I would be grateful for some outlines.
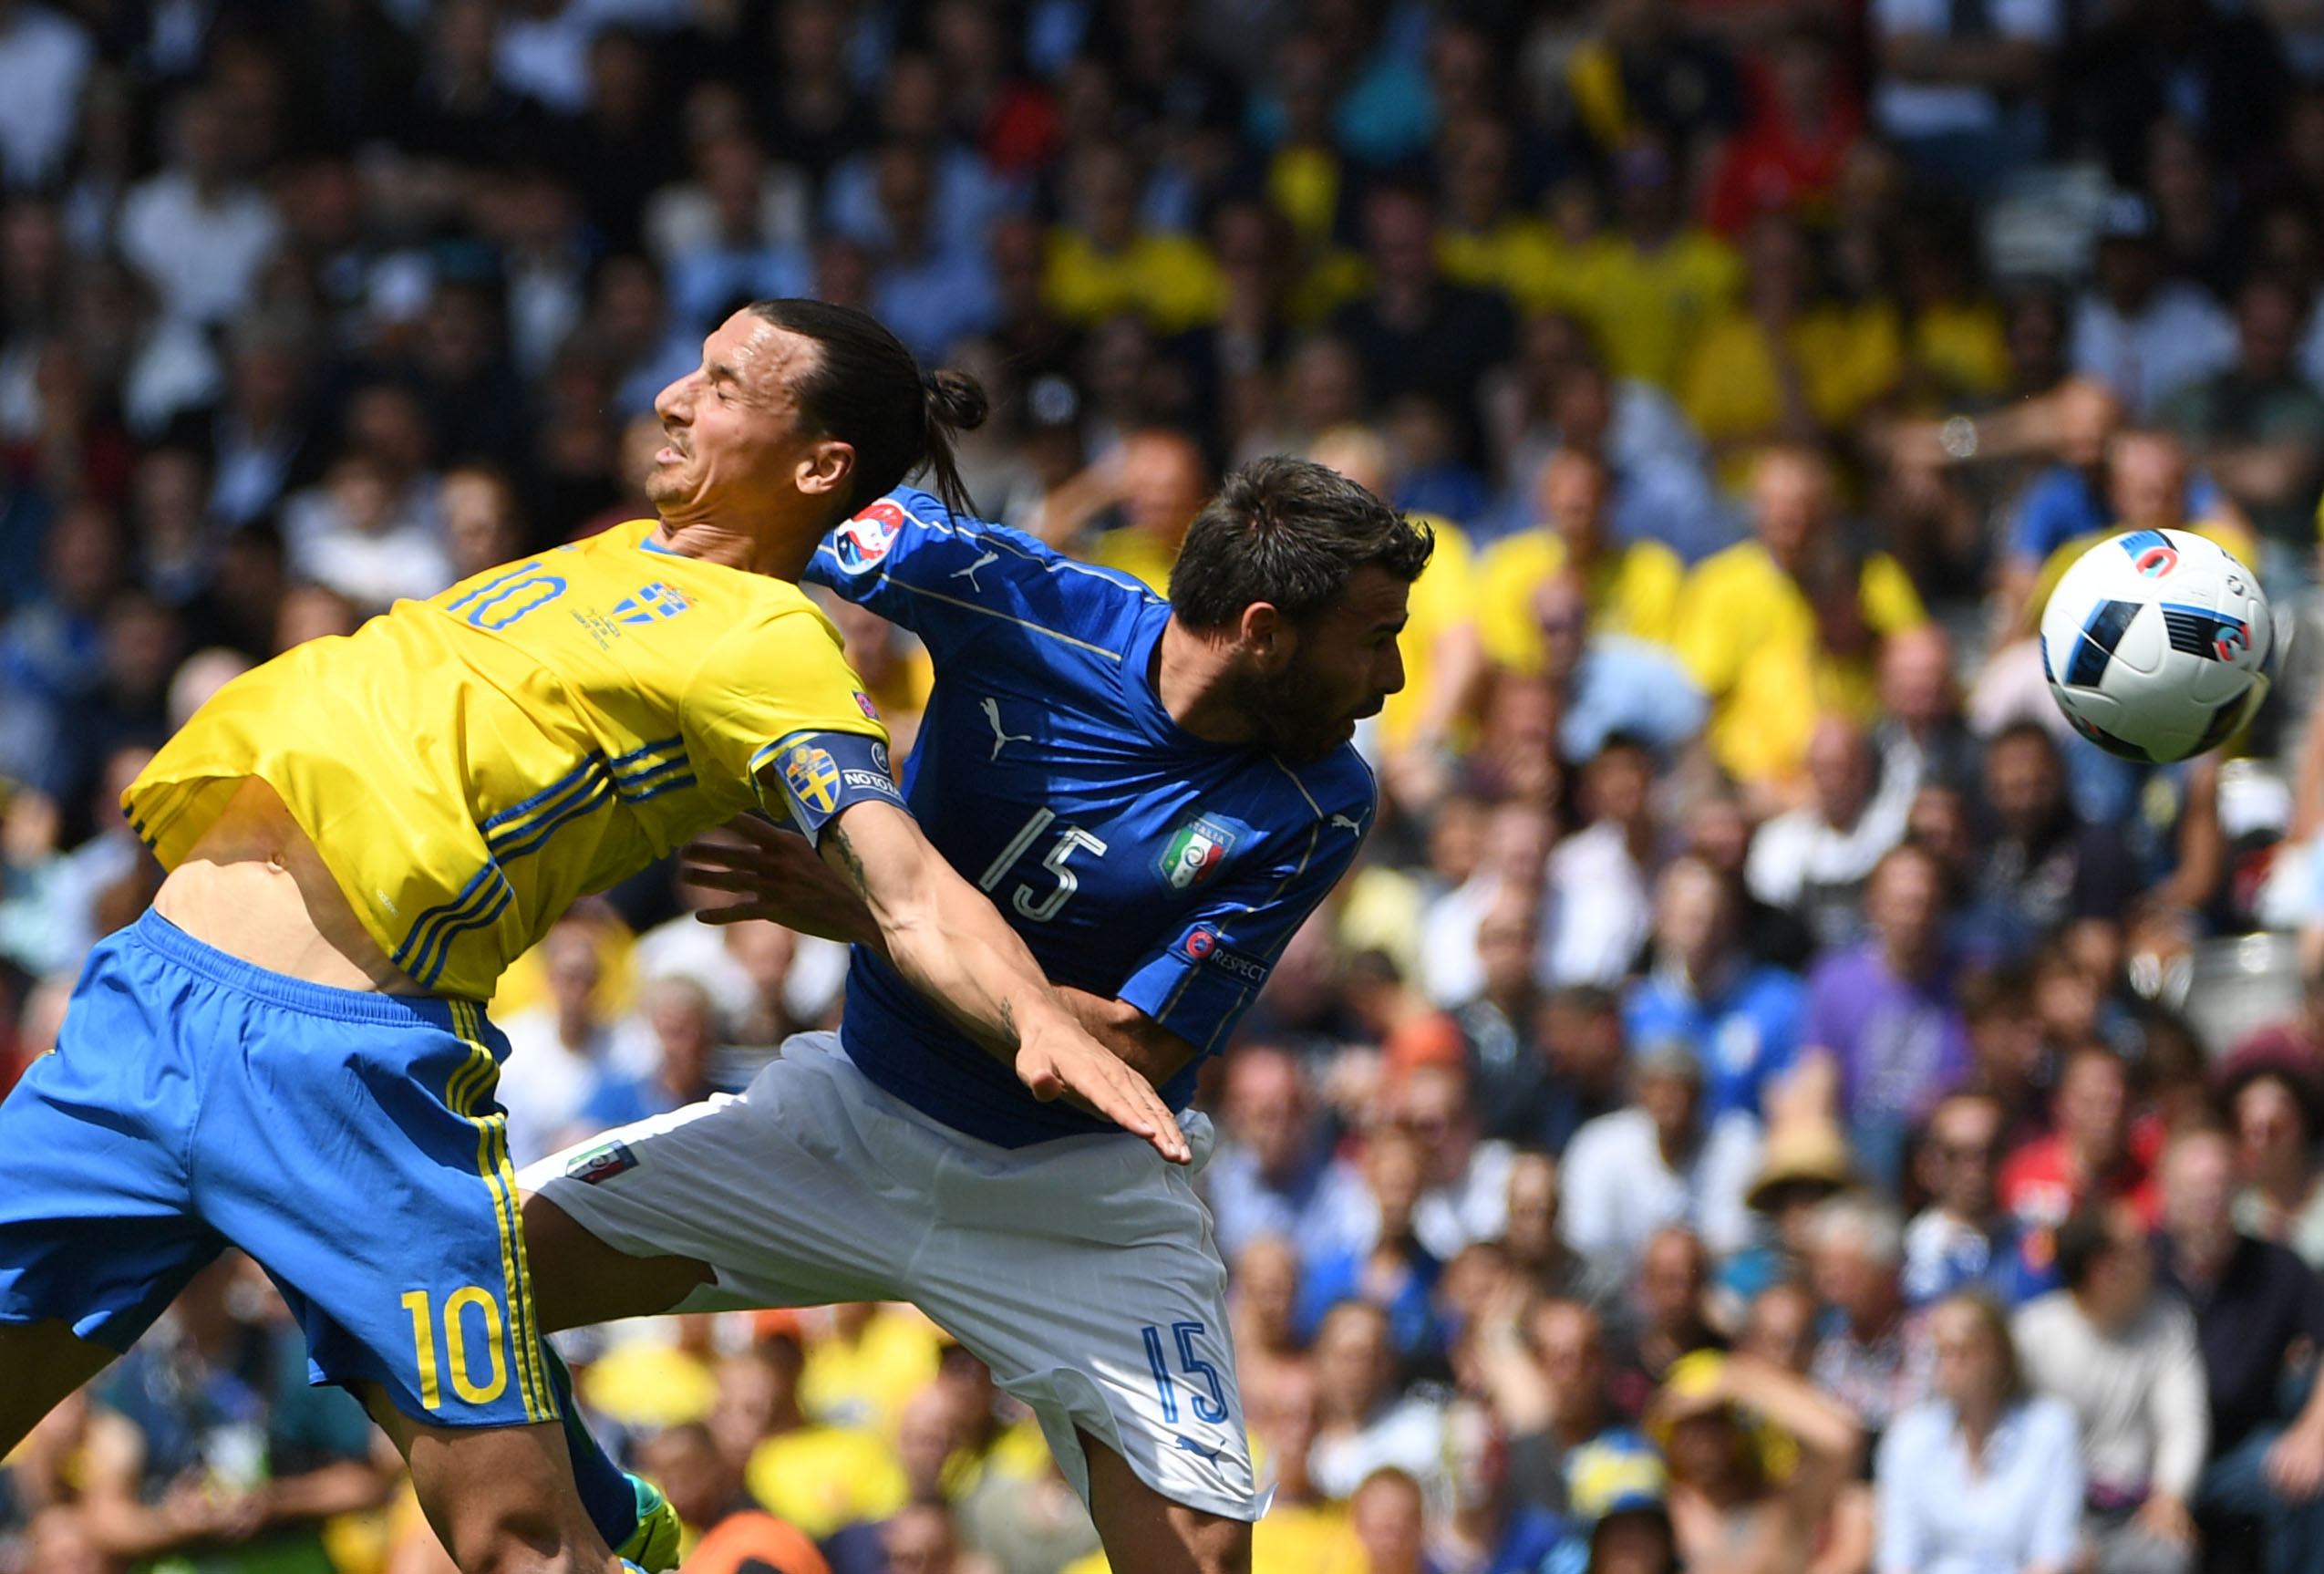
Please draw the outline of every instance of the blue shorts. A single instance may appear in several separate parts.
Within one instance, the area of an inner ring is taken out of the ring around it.
[[[507,1042],[472,1003],[335,989],[272,974],[206,947],[150,911],[96,948],[75,991],[54,1053],[35,1061],[0,1109],[0,1321],[66,1320],[79,1336],[126,1351],[198,1270],[231,1244],[248,1251],[279,1285],[307,1336],[313,1382],[380,1384],[398,1411],[430,1425],[493,1426],[551,1421],[559,1415],[534,1323],[503,1112],[491,1098]]]

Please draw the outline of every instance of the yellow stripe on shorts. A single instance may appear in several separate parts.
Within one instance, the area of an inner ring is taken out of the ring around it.
[[[449,1001],[455,1030],[470,1048],[470,1058],[448,1086],[447,1097],[455,1113],[478,1129],[478,1170],[493,1195],[496,1223],[501,1237],[508,1320],[516,1374],[528,1421],[538,1422],[557,1418],[558,1408],[541,1358],[530,1295],[529,1274],[513,1173],[507,1154],[504,1115],[480,1116],[473,1112],[477,1102],[497,1075],[497,1064],[482,1040],[480,1015],[473,1002]]]

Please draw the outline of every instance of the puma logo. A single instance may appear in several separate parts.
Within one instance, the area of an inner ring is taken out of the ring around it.
[[[997,552],[986,550],[978,559],[964,569],[955,571],[948,576],[954,578],[966,577],[969,579],[972,589],[981,594],[981,585],[976,576],[978,571],[983,567],[998,560],[999,555]]]
[[[1352,834],[1360,837],[1363,834],[1363,828],[1358,821],[1343,813],[1335,813],[1330,816],[1329,824],[1332,828],[1343,828]]]
[[[981,708],[995,735],[995,740],[990,757],[991,762],[997,762],[1007,743],[1032,740],[1032,734],[1015,735],[1007,733],[997,698],[987,697],[981,701]]]

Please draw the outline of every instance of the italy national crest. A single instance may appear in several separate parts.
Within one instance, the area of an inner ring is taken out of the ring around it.
[[[836,803],[841,776],[837,764],[826,751],[809,742],[793,745],[782,757],[781,767],[787,785],[798,799],[821,814],[829,814]]]
[[[568,1161],[565,1172],[568,1177],[594,1186],[636,1167],[638,1161],[630,1148],[620,1140],[608,1140],[574,1155]]]
[[[1169,842],[1161,860],[1161,869],[1172,890],[1189,890],[1208,882],[1235,846],[1236,832],[1206,814],[1183,824]]]

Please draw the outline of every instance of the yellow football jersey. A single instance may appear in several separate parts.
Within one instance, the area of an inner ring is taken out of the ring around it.
[[[709,827],[755,807],[786,817],[784,793],[762,789],[760,775],[790,735],[813,731],[886,737],[874,708],[842,658],[838,631],[795,585],[665,551],[647,519],[479,575],[425,602],[404,601],[356,632],[304,644],[228,684],[163,748],[123,798],[124,811],[167,868],[182,861],[244,777],[266,780],[312,839],[367,930],[397,966],[430,991],[483,1000],[508,963],[535,943],[579,896],[609,887]],[[840,782],[827,753],[809,749],[781,762],[810,805],[832,798]]]
[[[1552,526],[1537,525],[1498,541],[1484,555],[1479,575],[1478,621],[1488,656],[1496,663],[1529,677],[1541,673],[1546,656],[1534,606],[1536,592],[1566,564],[1567,543]],[[1585,575],[1585,592],[1592,631],[1618,633],[1663,644],[1670,641],[1672,616],[1687,573],[1682,560],[1663,543],[1643,539],[1601,552]]]

